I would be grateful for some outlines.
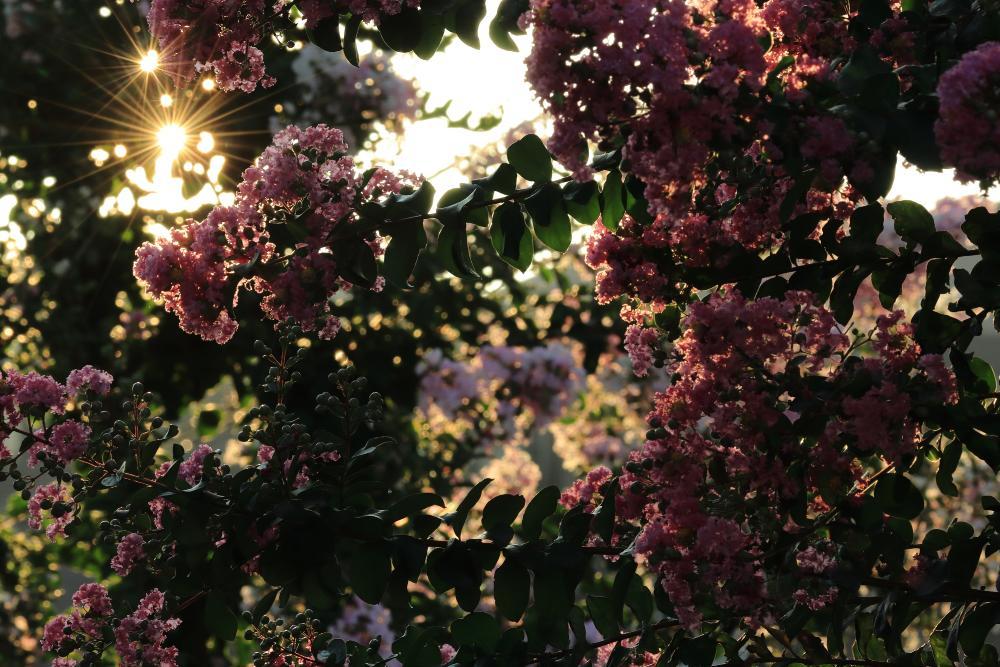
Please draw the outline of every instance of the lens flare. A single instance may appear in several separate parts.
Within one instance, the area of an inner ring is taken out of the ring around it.
[[[183,150],[187,137],[186,131],[178,125],[174,124],[163,126],[157,133],[157,141],[163,153],[176,156]]]
[[[150,50],[144,54],[139,61],[139,67],[142,72],[151,73],[157,69],[159,64],[159,55],[157,51],[154,50]]]

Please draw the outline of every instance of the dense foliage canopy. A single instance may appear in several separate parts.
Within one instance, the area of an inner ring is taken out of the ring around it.
[[[0,111],[0,185],[15,193],[4,229],[0,397],[0,478],[12,487],[11,513],[35,533],[3,523],[3,660],[35,665],[41,648],[53,666],[627,665],[998,665],[1000,501],[991,495],[1000,461],[1000,395],[992,366],[974,352],[1000,306],[1000,217],[984,196],[955,202],[936,216],[916,202],[888,197],[900,161],[988,189],[1000,180],[1000,6],[989,0],[504,0],[488,7],[485,0],[154,0],[135,4],[5,2],[3,80],[13,102]],[[527,81],[546,114],[548,138],[524,130],[499,150],[470,156],[466,183],[439,194],[424,176],[373,162],[363,153],[417,117],[443,117],[453,126],[488,129],[492,120],[454,119],[393,71],[388,52],[434,61],[447,48],[480,49],[480,29],[502,50],[526,45]],[[111,198],[97,173],[131,151],[169,153],[176,132],[198,132],[242,138],[222,163],[203,157],[187,169],[211,181],[190,209],[138,215],[119,181]],[[107,138],[149,112],[163,121],[157,135],[92,150],[80,127]],[[57,563],[83,579],[68,603],[57,604]],[[570,476],[541,469],[537,450],[555,451]],[[124,116],[95,109],[96,91],[108,93]],[[90,28],[95,16],[116,19],[117,35]]]

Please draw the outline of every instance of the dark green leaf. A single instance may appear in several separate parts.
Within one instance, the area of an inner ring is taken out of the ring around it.
[[[619,624],[610,598],[601,596],[588,595],[587,600],[587,608],[593,622],[598,631],[604,638],[615,637],[619,632]]]
[[[238,624],[237,618],[233,611],[218,592],[214,591],[207,595],[206,600],[204,617],[212,634],[223,641],[230,641],[235,638]]]
[[[495,497],[489,501],[483,509],[482,526],[487,533],[502,527],[509,528],[525,504],[525,498],[520,495],[503,494]]]
[[[601,216],[599,192],[597,184],[592,181],[581,183],[575,181],[565,186],[563,193],[568,213],[576,220],[582,224],[591,225]]]
[[[472,47],[477,49],[481,46],[478,34],[479,25],[485,17],[487,12],[485,0],[466,0],[458,8],[455,13],[455,32],[463,42]]]
[[[340,51],[344,48],[340,33],[339,16],[335,14],[322,20],[313,28],[307,30],[307,34],[311,42],[325,51],[334,52]]]
[[[908,478],[898,473],[893,473],[878,481],[875,490],[875,499],[884,512],[893,516],[908,519],[916,518],[922,512],[924,505],[923,496]]]
[[[682,639],[677,651],[677,657],[689,667],[711,667],[714,661],[717,645],[715,640],[710,633],[706,633],[697,637]]]
[[[850,218],[850,236],[873,245],[884,228],[884,209],[880,204],[874,203],[855,209]]]
[[[355,67],[359,67],[359,56],[357,48],[357,39],[362,20],[361,16],[352,15],[345,27],[344,36],[344,44],[343,48],[346,59]]]
[[[961,455],[962,449],[961,443],[956,440],[952,440],[946,447],[938,463],[938,469],[936,475],[936,482],[942,493],[954,497],[958,497],[958,490],[953,481],[953,474],[957,467]]]
[[[490,236],[493,247],[502,260],[520,271],[525,271],[532,263],[534,251],[533,240],[519,205],[514,202],[506,202],[497,209],[493,216],[490,228]]]
[[[260,599],[254,606],[251,612],[254,623],[259,623],[261,618],[269,611],[275,600],[280,589],[274,588]]]
[[[558,505],[558,501],[561,494],[559,488],[555,486],[548,486],[537,492],[535,496],[528,504],[523,514],[519,532],[528,540],[537,539],[541,532],[543,521],[555,512]]]
[[[842,324],[846,324],[852,319],[854,312],[854,300],[860,285],[869,274],[869,269],[859,268],[845,271],[835,282],[830,299],[831,308],[837,321]]]
[[[381,600],[387,586],[391,567],[388,553],[384,544],[380,543],[364,543],[357,549],[350,560],[349,581],[356,595],[364,601],[370,604],[378,604]]]
[[[380,17],[379,32],[384,42],[394,51],[403,53],[412,51],[420,45],[423,39],[421,15],[417,10],[410,7],[404,7],[402,11],[394,15],[384,15]]]
[[[421,28],[419,41],[413,48],[414,53],[423,60],[431,59],[440,47],[445,31],[445,22],[442,15],[434,11],[426,10],[420,13]]]
[[[611,601],[611,610],[619,625],[624,624],[624,607],[636,570],[636,564],[634,560],[630,559],[626,559],[622,564],[615,578],[612,590]]]
[[[494,594],[498,610],[508,619],[515,622],[520,620],[529,602],[530,584],[530,576],[528,571],[524,566],[508,557],[497,570],[495,576]]]
[[[552,161],[549,153],[541,139],[537,135],[529,134],[508,147],[507,152],[508,161],[521,176],[530,181],[537,182],[546,182],[551,180],[552,172]]]
[[[611,231],[616,231],[625,212],[624,195],[621,173],[616,169],[608,174],[602,193],[602,224]]]
[[[423,492],[410,495],[396,502],[387,509],[381,512],[382,517],[390,522],[394,522],[405,517],[411,517],[420,512],[433,506],[444,507],[445,505],[443,500],[439,495],[428,492]]]
[[[572,227],[567,213],[566,206],[558,186],[551,184],[547,184],[525,200],[524,204],[528,211],[532,221],[535,234],[541,242],[556,252],[564,252],[570,245],[572,238]]]
[[[394,285],[401,288],[411,287],[409,279],[418,260],[427,243],[426,233],[421,221],[395,225],[392,230],[391,239],[385,253],[383,264],[383,272],[387,280]]]
[[[501,639],[501,630],[497,621],[490,615],[480,612],[474,612],[461,619],[456,620],[451,626],[451,633],[460,646],[474,646],[488,653],[492,653]]]
[[[439,260],[447,270],[457,277],[465,279],[475,279],[480,277],[473,264],[469,250],[465,222],[458,222],[443,224],[438,236],[435,253]]]
[[[904,200],[887,204],[887,209],[894,220],[896,233],[906,241],[920,242],[930,237],[935,231],[934,219],[924,207],[914,201]]]
[[[469,513],[479,500],[481,498],[483,490],[493,481],[489,478],[485,478],[474,486],[469,491],[459,504],[455,512],[445,519],[454,530],[457,537],[461,538],[461,534]]]

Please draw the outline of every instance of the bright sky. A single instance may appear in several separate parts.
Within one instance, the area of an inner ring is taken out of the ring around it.
[[[480,132],[448,128],[446,119],[435,119],[414,123],[407,129],[400,147],[392,142],[383,142],[369,158],[428,176],[435,175],[451,166],[459,155],[468,155],[470,147],[489,145],[504,137],[510,129],[540,116],[542,111],[525,80],[524,59],[531,43],[527,36],[513,36],[522,51],[518,53],[504,51],[493,45],[488,35],[489,17],[481,23],[480,34],[481,49],[475,50],[455,39],[446,50],[427,62],[413,55],[396,55],[393,60],[394,66],[402,76],[414,79],[422,92],[430,93],[428,108],[435,109],[452,99],[448,117],[457,119],[472,111],[472,124],[485,115],[496,115],[503,111],[502,123],[492,130]],[[457,170],[450,170],[432,178],[439,193],[466,181]],[[487,17],[495,15],[498,0],[490,0]]]
[[[962,184],[954,179],[954,170],[946,170],[942,172],[921,172],[913,168],[904,168],[901,160],[897,170],[894,186],[889,195],[889,199],[899,198],[913,200],[930,209],[941,199],[947,197],[961,197],[967,195],[978,195],[982,193],[975,183]],[[995,186],[990,192],[991,198],[995,201],[1000,193]]]

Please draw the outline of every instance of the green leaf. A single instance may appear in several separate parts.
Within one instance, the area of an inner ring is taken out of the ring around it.
[[[960,494],[953,481],[953,474],[957,467],[962,451],[962,446],[960,442],[956,440],[952,440],[946,447],[938,463],[938,469],[936,475],[936,482],[941,492],[949,496],[956,497]]]
[[[552,161],[551,156],[542,141],[537,135],[529,134],[507,148],[507,160],[521,176],[530,181],[537,182],[546,182],[551,180],[552,174]]]
[[[424,60],[428,60],[436,54],[444,37],[445,29],[444,17],[437,12],[426,10],[420,13],[421,26],[420,35],[420,40],[413,50],[418,57]]]
[[[625,212],[624,193],[621,172],[616,169],[609,173],[606,179],[602,193],[602,223],[609,231],[616,231]]]
[[[379,513],[383,518],[391,523],[399,520],[405,517],[411,517],[433,506],[444,507],[445,504],[443,500],[438,494],[427,492],[422,492],[410,495],[396,502],[387,509]]]
[[[887,208],[895,223],[895,229],[899,236],[906,241],[920,242],[932,236],[936,232],[933,217],[924,207],[914,201],[904,200],[887,204]]]
[[[492,482],[492,478],[485,478],[470,489],[459,505],[454,513],[445,518],[446,523],[452,526],[458,538],[461,538],[461,533],[469,513],[479,500],[481,498],[483,490]]]
[[[972,357],[969,361],[969,365],[975,377],[982,382],[987,393],[995,392],[997,388],[997,379],[994,370],[990,364],[982,358],[976,357]]]
[[[607,490],[603,493],[604,499],[596,511],[594,521],[594,531],[606,543],[610,544],[613,536],[615,521],[616,500],[618,495],[619,482],[617,476],[609,482]]]
[[[261,618],[269,611],[275,600],[280,589],[275,588],[263,596],[253,607],[251,613],[253,621],[255,624],[260,622]]]
[[[494,581],[494,594],[497,608],[504,617],[515,622],[520,620],[529,602],[530,588],[530,576],[528,570],[518,562],[507,557],[504,562],[496,571]]]
[[[417,10],[410,7],[404,7],[402,11],[394,15],[384,15],[380,17],[379,33],[387,46],[394,51],[403,53],[412,51],[421,44],[423,37],[421,15]]]
[[[311,43],[324,50],[330,52],[336,52],[340,51],[344,48],[340,33],[339,16],[335,14],[334,15],[324,19],[317,24],[315,28],[307,29],[307,35]]]
[[[977,607],[963,618],[959,635],[959,641],[966,655],[973,658],[979,656],[989,632],[1000,622],[1000,603],[991,602],[978,605]]]
[[[544,244],[556,252],[566,252],[572,240],[572,228],[560,190],[555,184],[547,184],[525,200],[524,204],[530,215],[536,237]]]
[[[427,237],[421,220],[408,223],[396,225],[393,229],[383,262],[383,275],[394,285],[401,288],[408,288],[413,286],[408,282],[420,255],[427,246]]]
[[[479,25],[485,17],[487,12],[485,0],[467,0],[455,11],[455,32],[464,43],[476,49],[480,48],[480,41],[478,35]]]
[[[232,641],[235,637],[239,620],[218,591],[211,591],[206,598],[204,618],[210,631],[219,639],[223,641]]]
[[[589,225],[594,223],[601,215],[599,191],[597,184],[592,181],[581,183],[575,181],[566,185],[563,190],[563,194],[568,212],[573,218],[582,224]]]
[[[923,495],[906,476],[898,473],[893,473],[879,480],[876,485],[874,497],[884,512],[893,516],[908,519],[916,518],[922,512],[924,505]]]
[[[429,181],[424,181],[417,190],[406,194],[395,195],[390,198],[387,207],[391,217],[395,219],[404,216],[423,216],[428,214],[434,202],[434,188]]]
[[[460,221],[447,224],[443,224],[438,236],[435,251],[437,257],[448,271],[457,277],[465,279],[476,279],[480,277],[473,264],[469,250],[465,223]]]
[[[504,50],[514,52],[518,51],[517,45],[512,39],[504,24],[498,16],[489,23],[489,34],[492,41],[496,46]]]
[[[518,25],[519,19],[529,8],[529,0],[501,0],[497,8],[495,17],[490,25],[489,31],[492,40],[499,48],[511,51],[517,51],[517,47],[510,37],[511,33],[523,35],[524,31]]]
[[[503,261],[522,272],[529,268],[533,260],[534,248],[532,236],[528,228],[519,204],[512,202],[506,202],[497,209],[493,216],[490,228],[490,234],[491,242],[498,255]]]
[[[869,274],[870,270],[863,268],[859,268],[851,270],[847,270],[839,276],[834,285],[830,298],[830,306],[837,321],[842,324],[846,324],[852,319],[854,312],[854,300],[860,285]]]
[[[636,577],[631,580],[628,593],[626,599],[626,603],[641,623],[648,623],[653,614],[654,606],[654,599],[653,595],[650,591],[643,583],[641,577]]]
[[[707,633],[696,637],[690,638],[686,637],[682,639],[677,651],[677,657],[689,667],[711,667],[714,661],[717,645],[715,640],[711,634]]]
[[[965,446],[970,452],[988,464],[995,472],[1000,471],[1000,445],[997,437],[984,435],[974,431],[970,431],[962,434],[962,439]]]
[[[557,486],[547,486],[537,492],[535,496],[528,504],[522,517],[519,532],[526,539],[531,540],[539,538],[544,520],[550,516],[556,511],[561,493]]]
[[[1000,213],[990,213],[985,207],[977,207],[967,213],[962,229],[971,241],[977,245],[981,251],[984,258],[1000,256]]]
[[[451,634],[460,646],[474,646],[487,653],[492,653],[499,642],[502,634],[498,622],[491,616],[482,612],[473,612],[464,617],[453,622],[451,626]]]
[[[591,618],[596,628],[603,638],[609,638],[615,636],[619,633],[619,624],[610,598],[602,596],[587,595],[587,607]]]
[[[860,95],[865,91],[865,87],[869,80],[881,74],[891,73],[891,68],[875,51],[872,47],[865,45],[854,50],[849,61],[841,72],[838,82],[839,88],[845,95],[852,96]]]
[[[619,626],[624,623],[624,607],[637,567],[634,559],[627,559],[622,564],[615,578],[612,589],[611,602],[611,610]]]
[[[495,497],[489,501],[483,509],[482,524],[483,529],[488,533],[500,528],[509,528],[525,504],[525,498],[520,495],[503,494]]]
[[[881,305],[888,310],[891,310],[902,291],[903,283],[910,273],[910,266],[902,263],[893,263],[887,267],[876,269],[872,274],[872,285],[878,291]]]
[[[408,535],[395,535],[392,540],[393,548],[392,559],[398,572],[411,582],[417,582],[420,578],[426,558],[428,547],[424,542]]]
[[[374,542],[362,544],[355,552],[350,561],[349,576],[349,582],[355,594],[362,600],[370,604],[378,604],[381,600],[387,586],[391,567],[389,555],[384,544]]]
[[[951,583],[960,588],[968,587],[973,576],[978,568],[983,548],[983,541],[979,539],[960,540],[956,541],[949,530],[949,535],[953,543],[947,557],[948,573],[948,578]]]
[[[507,195],[513,194],[516,190],[518,176],[516,171],[509,163],[502,163],[497,166],[495,170],[486,180],[489,187],[495,191]]]
[[[884,209],[880,204],[874,203],[855,209],[850,218],[850,236],[870,244],[874,244],[884,228]]]
[[[359,56],[357,48],[357,39],[362,20],[361,16],[352,15],[345,27],[344,36],[344,44],[343,48],[346,59],[355,67],[359,67]]]
[[[370,246],[359,238],[352,242],[345,242],[338,245],[335,254],[337,261],[337,268],[341,276],[346,280],[358,286],[371,287],[374,283],[378,275],[378,266],[373,252]]]
[[[463,222],[473,222],[466,216],[467,210],[477,197],[480,191],[475,186],[467,189],[457,188],[446,192],[438,203],[435,215],[443,224],[449,224]]]

